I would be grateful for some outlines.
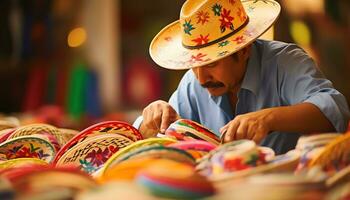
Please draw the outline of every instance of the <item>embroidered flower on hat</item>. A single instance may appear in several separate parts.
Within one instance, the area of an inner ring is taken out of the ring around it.
[[[230,16],[230,14],[231,10],[227,10],[224,8],[222,13],[221,14],[221,18],[220,20],[221,24],[220,26],[221,32],[225,32],[226,28],[228,28],[232,30],[234,29],[232,22],[234,19],[234,17]]]
[[[233,0],[227,0],[229,1],[229,3],[233,4],[237,1]]]
[[[219,47],[223,47],[229,44],[230,42],[227,40],[223,41],[218,43]]]
[[[209,34],[205,36],[204,37],[201,33],[200,36],[198,38],[191,40],[197,43],[196,44],[196,45],[200,45],[208,43],[209,39],[208,36],[209,38]]]
[[[242,9],[240,8],[238,8],[237,15],[242,22],[246,20],[247,16],[244,14]]]
[[[203,59],[208,55],[206,54],[199,53],[195,55],[192,55],[190,59],[190,60],[187,61],[191,64],[193,64],[199,62],[199,63],[201,62],[205,62],[210,60],[209,58]]]
[[[221,14],[221,12],[222,6],[218,4],[215,4],[212,8],[213,11],[215,16],[220,16]]]
[[[226,55],[230,52],[226,51],[223,51],[218,53],[218,57],[221,57]]]
[[[187,23],[186,19],[184,25],[183,23],[184,31],[185,33],[189,35],[191,35],[191,31],[195,29],[191,23],[191,21],[190,19]]]
[[[207,22],[209,21],[209,14],[208,12],[200,11],[197,13],[197,20],[198,18],[197,24],[201,23],[203,25]]]
[[[238,44],[240,44],[244,42],[245,40],[246,39],[242,36],[239,36],[232,40],[233,41],[234,41]]]

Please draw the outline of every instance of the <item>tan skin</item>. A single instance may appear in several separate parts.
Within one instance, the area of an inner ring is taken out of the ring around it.
[[[306,134],[314,132],[328,132],[336,130],[320,110],[314,105],[310,103],[301,103],[296,105],[270,108],[265,109],[236,116],[236,117],[220,129],[224,142],[228,142],[240,139],[249,139],[258,143],[269,133],[273,131],[292,132],[297,132]],[[246,70],[246,66],[251,50],[251,46],[249,46],[236,53],[239,59],[235,59],[231,56],[222,59],[216,62],[200,67],[192,69],[197,79],[201,85],[208,83],[218,84],[217,87],[212,87],[206,88],[211,95],[220,96],[227,93],[229,97],[233,113],[237,100],[237,94],[239,90]],[[142,134],[146,137],[152,137],[159,132],[163,133],[170,124],[181,117],[176,112],[167,102],[159,100],[150,104],[144,109],[142,114],[144,119],[139,129]]]

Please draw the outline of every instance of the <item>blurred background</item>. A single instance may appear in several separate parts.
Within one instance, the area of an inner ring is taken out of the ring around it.
[[[184,71],[171,71],[159,67],[149,58],[148,47],[153,37],[166,25],[178,19],[179,13],[184,0],[81,0],[0,0],[0,113],[4,116],[17,116],[23,123],[43,122],[62,127],[81,128],[100,121],[111,120],[119,120],[132,123],[146,105],[157,99],[167,100],[175,89]],[[350,2],[346,0],[280,0],[282,12],[276,24],[266,37],[286,42],[296,43],[307,51],[315,60],[327,78],[331,80],[336,88],[344,94],[349,102],[350,98]]]

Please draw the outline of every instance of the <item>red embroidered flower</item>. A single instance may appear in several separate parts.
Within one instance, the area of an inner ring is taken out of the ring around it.
[[[240,8],[238,8],[237,15],[238,15],[241,22],[245,21],[246,19],[246,15],[244,15],[243,10]]]
[[[185,62],[187,63],[187,64],[191,66],[195,63],[200,62],[198,63],[205,62],[211,60],[210,58],[204,58],[208,55],[207,54],[199,53],[196,55],[191,55],[191,58]]]
[[[29,149],[31,148],[24,147],[22,148],[18,151],[16,153],[15,157],[18,158],[38,158],[38,154],[34,151],[33,152]]]
[[[234,39],[232,40],[236,42],[236,44],[240,44],[244,42],[245,40],[246,39],[242,36],[239,36]]]
[[[109,157],[109,152],[108,148],[105,148],[105,149],[103,152],[100,148],[96,151],[94,150],[87,154],[87,155],[84,160],[91,159],[90,162],[94,165],[98,167],[105,163]]]
[[[236,159],[229,160],[225,160],[224,163],[224,168],[228,171],[237,171],[246,169],[251,167],[250,166],[245,164],[242,159],[243,158],[234,158]]]
[[[229,0],[230,5],[231,4],[233,4],[237,1],[233,0]]]
[[[197,46],[200,45],[208,43],[209,39],[208,36],[209,38],[209,34],[205,36],[204,37],[201,33],[200,36],[198,38],[191,40],[197,43],[196,44]]]
[[[235,17],[230,16],[230,12],[232,11],[224,9],[223,10],[222,14],[221,12],[221,17],[220,21],[221,23],[220,27],[222,32],[223,32],[228,28],[232,30],[233,30],[233,26],[232,22],[234,18]]]
[[[197,24],[201,23],[203,25],[207,22],[209,21],[209,14],[208,12],[200,11],[197,13],[197,17],[198,21],[197,19]]]
[[[117,146],[111,146],[113,145],[109,146],[108,148],[110,152],[109,156],[110,156],[117,152],[119,149]]]
[[[203,59],[206,55],[207,54],[198,53],[197,55],[193,55],[192,54],[191,59],[193,62],[198,61],[203,61]]]

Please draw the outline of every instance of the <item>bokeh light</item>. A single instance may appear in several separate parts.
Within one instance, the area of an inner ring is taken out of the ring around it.
[[[71,47],[78,47],[82,45],[86,40],[87,39],[87,35],[85,29],[80,27],[78,28],[76,28],[71,31],[70,32],[68,35],[68,40],[67,38],[68,46]]]
[[[309,28],[308,27],[304,22],[296,20],[297,21],[293,21],[290,25],[290,32],[293,39],[296,43],[302,46],[309,46],[310,44],[311,37]]]

